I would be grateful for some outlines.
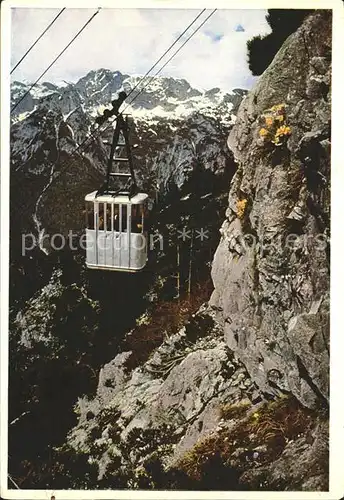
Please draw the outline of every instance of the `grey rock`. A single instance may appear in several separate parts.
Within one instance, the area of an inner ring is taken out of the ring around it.
[[[108,401],[117,393],[122,389],[129,376],[125,367],[125,364],[132,352],[122,352],[113,360],[109,363],[103,366],[100,371],[99,376],[97,392],[97,395],[100,401]]]
[[[313,313],[303,313],[291,319],[289,323],[288,332],[288,337],[293,347],[294,352],[300,360],[315,387],[316,386],[323,397],[329,400],[329,314]]]
[[[233,359],[231,352],[219,335],[222,330],[219,324],[214,323],[207,336],[197,338],[193,343],[187,342],[185,328],[165,341],[155,352],[145,365],[128,374],[125,368],[125,363],[130,353],[121,353],[114,360],[103,367],[100,373],[97,394],[93,401],[81,397],[78,402],[79,422],[69,435],[68,442],[73,449],[87,451],[84,444],[90,440],[89,436],[99,420],[104,409],[117,417],[116,424],[120,430],[116,445],[119,451],[133,432],[138,429],[143,433],[152,429],[158,430],[164,426],[168,426],[174,437],[175,444],[163,459],[166,466],[170,466],[200,439],[223,425],[220,415],[221,404],[236,403],[242,400],[242,391],[252,392],[251,384],[246,371],[241,364]],[[110,462],[107,449],[92,457],[98,465],[99,478],[103,477]],[[194,316],[199,315],[202,322],[208,315],[215,317],[214,312],[204,307]],[[164,376],[162,368],[172,359],[176,360],[172,368]],[[107,433],[102,432],[102,439],[106,439]],[[237,383],[242,384],[242,390],[238,388]],[[92,418],[88,417],[92,411]]]
[[[263,465],[254,465],[243,473],[240,478],[240,485],[251,490],[258,490],[262,488],[272,491],[280,490],[291,491],[328,491],[328,424],[320,421],[312,433],[298,438],[294,441],[288,443],[280,456],[271,464],[267,466]],[[258,451],[264,453],[264,448]],[[259,454],[257,458],[259,461]]]
[[[328,384],[328,323],[314,313],[314,304],[329,293],[329,265],[326,245],[316,244],[328,230],[330,197],[327,184],[330,174],[329,142],[330,104],[326,95],[331,69],[329,54],[331,43],[331,20],[329,15],[318,12],[309,17],[299,29],[286,40],[270,66],[240,105],[236,122],[228,138],[228,145],[238,163],[238,169],[231,183],[226,219],[222,226],[221,240],[214,257],[212,275],[215,287],[210,302],[223,326],[226,342],[244,364],[252,379],[261,391],[276,395],[280,391],[290,391],[306,406],[315,407],[318,399],[327,398]],[[258,132],[261,125],[261,118],[273,105],[285,104],[286,121],[292,132],[282,149],[260,143]],[[240,193],[245,193],[250,209],[243,222],[233,217]],[[236,242],[250,239],[252,244],[239,250]],[[307,52],[303,42],[310,37],[314,41]],[[289,54],[293,54],[293,71],[290,71]]]
[[[271,484],[277,484],[283,481],[287,481],[286,490],[297,488],[300,491],[326,490],[328,486],[327,470],[328,466],[328,424],[324,423],[320,423],[313,434],[313,443],[310,445],[304,442],[304,438],[297,439],[296,441],[289,444],[271,469]],[[288,485],[293,484],[293,488]]]
[[[196,444],[207,437],[216,436],[238,424],[236,416],[225,423],[221,418],[221,406],[250,401],[255,405],[244,410],[243,420],[258,411],[265,398],[293,394],[305,407],[316,408],[328,400],[328,358],[329,268],[327,243],[330,198],[327,184],[317,180],[330,177],[330,144],[329,127],[331,112],[327,86],[330,75],[331,20],[329,14],[323,11],[310,15],[300,29],[286,40],[270,66],[241,104],[236,123],[229,136],[228,143],[239,165],[230,187],[226,217],[221,228],[221,240],[214,256],[212,275],[215,288],[209,303],[195,315],[203,322],[212,319],[211,327],[189,340],[186,326],[164,342],[144,365],[127,374],[125,368],[126,352],[102,369],[96,397],[92,401],[79,400],[80,420],[68,437],[71,448],[85,450],[98,465],[99,477],[103,477],[111,463],[110,454],[120,455],[122,466],[137,474],[146,459],[157,454],[165,469],[172,467]],[[246,467],[239,481],[245,489],[298,490],[302,491],[325,490],[328,486],[328,424],[317,417],[315,429],[306,431],[288,443],[272,463],[263,462],[269,444],[251,447],[238,442],[231,460]],[[259,139],[262,115],[271,107],[283,103],[286,107],[287,122],[291,129],[291,134],[280,149]],[[97,451],[84,447],[105,409],[116,414],[117,435],[105,451],[102,447],[109,433],[103,424]],[[191,161],[192,153],[181,141],[167,145],[167,156],[161,157],[165,168],[160,181],[166,182],[171,158],[186,151],[187,163]],[[248,198],[247,212],[240,220],[237,216],[237,200]],[[168,443],[145,441],[153,432],[162,432]],[[181,165],[174,177],[182,183],[186,165]],[[132,446],[131,436],[136,433],[141,446]],[[182,81],[174,90],[182,95],[186,88]],[[149,96],[145,96],[144,106],[154,105]],[[287,236],[296,233],[297,241],[286,241]],[[317,238],[325,235],[326,245],[320,245]],[[218,96],[218,89],[213,89],[208,96]],[[305,40],[312,39],[310,46],[305,47]],[[209,158],[217,152],[210,149]],[[255,440],[251,432],[247,440]]]

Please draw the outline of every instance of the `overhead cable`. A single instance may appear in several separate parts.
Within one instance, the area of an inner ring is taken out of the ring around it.
[[[60,10],[60,11],[55,17],[52,21],[41,34],[35,41],[11,70],[10,74],[12,74],[15,70],[21,63],[33,48],[44,35],[52,26],[63,12],[66,8],[65,7]]]
[[[91,22],[99,12],[101,8],[99,8],[84,25],[72,39],[58,55],[49,65],[43,72],[30,87],[11,109],[11,114],[30,92],[32,89],[38,82],[48,71],[56,62],[70,46],[82,32]]]

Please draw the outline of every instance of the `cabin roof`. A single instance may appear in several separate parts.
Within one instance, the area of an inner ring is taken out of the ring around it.
[[[131,197],[127,195],[122,195],[120,194],[115,196],[107,194],[96,196],[97,191],[93,191],[95,192],[90,193],[85,196],[85,201],[93,202],[95,201],[104,203],[115,204],[130,204],[130,205],[143,203],[148,197],[148,195],[144,193],[138,193]]]

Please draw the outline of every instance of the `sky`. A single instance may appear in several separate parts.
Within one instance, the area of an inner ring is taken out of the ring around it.
[[[133,9],[103,8],[76,40],[44,76],[41,81],[48,81],[59,84],[65,81],[74,82],[92,70],[104,68],[129,74],[144,74],[194,19],[201,9],[151,9],[147,8]],[[184,78],[193,86],[199,89],[207,89],[218,87],[226,91],[236,88],[250,88],[255,80],[250,73],[247,63],[246,41],[256,35],[269,33],[270,29],[265,19],[266,10],[247,10],[219,9],[210,18],[161,72],[161,76],[171,76],[177,78]],[[81,28],[97,9],[85,8],[67,8],[13,73],[12,80],[34,82]],[[58,13],[60,8],[12,8],[12,31],[11,66],[12,68]],[[186,38],[213,10],[208,9],[179,41],[180,45]],[[179,46],[175,45],[172,50],[154,70],[153,75]]]

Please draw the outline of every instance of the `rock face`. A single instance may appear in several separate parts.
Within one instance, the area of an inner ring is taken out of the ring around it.
[[[126,367],[130,353],[122,353],[101,369],[96,397],[91,401],[86,398],[80,398],[78,407],[80,412],[79,425],[69,434],[68,445],[79,453],[89,455],[91,463],[97,463],[99,484],[119,486],[117,482],[119,476],[125,477],[130,486],[135,488],[140,486],[139,472],[154,456],[166,467],[172,467],[184,453],[210,432],[221,427],[221,405],[242,402],[244,391],[248,402],[258,396],[241,362],[235,359],[223,340],[222,329],[213,321],[214,314],[204,306],[190,320],[183,329],[166,340],[155,352],[147,362],[130,373]],[[121,457],[121,475],[118,469],[114,470],[114,457]],[[98,437],[92,441],[92,436]]]
[[[239,165],[231,185],[227,217],[222,227],[222,238],[214,259],[212,274],[215,290],[210,300],[223,325],[227,345],[236,353],[261,391],[271,394],[291,391],[305,406],[314,407],[321,400],[328,400],[329,334],[329,232],[330,198],[331,56],[331,17],[329,13],[320,12],[311,16],[295,34],[291,35],[240,107],[236,124],[230,134],[228,144]],[[278,145],[272,142],[280,126],[286,126]]]
[[[229,136],[228,144],[239,165],[230,187],[229,205],[221,231],[222,236],[213,261],[212,274],[215,288],[208,306],[204,306],[184,329],[165,341],[146,363],[131,372],[125,369],[129,353],[123,353],[102,369],[96,399],[79,401],[80,415],[79,425],[69,434],[68,445],[79,453],[89,455],[91,462],[97,464],[99,485],[118,487],[120,478],[131,487],[169,488],[322,490],[327,488],[328,447],[327,422],[318,412],[319,405],[326,408],[328,400],[329,336],[329,282],[328,237],[329,233],[331,18],[327,12],[318,12],[308,18],[298,31],[287,39],[272,63],[240,106],[237,120]],[[104,422],[104,412],[113,417]],[[267,403],[272,397],[277,403]],[[161,473],[156,473],[152,461]]]

